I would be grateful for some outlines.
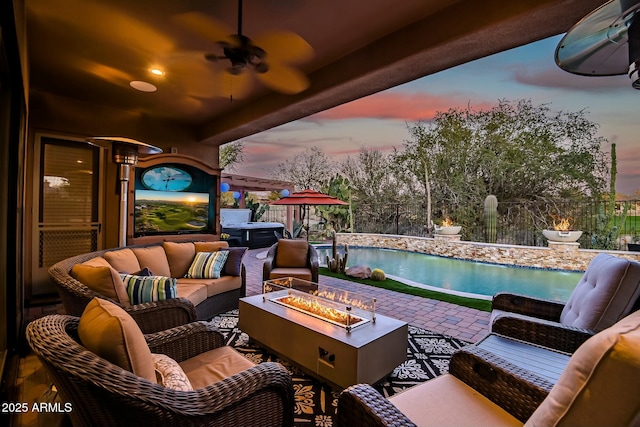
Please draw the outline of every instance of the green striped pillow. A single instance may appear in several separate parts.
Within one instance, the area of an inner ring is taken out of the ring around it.
[[[215,279],[219,278],[228,256],[229,252],[225,251],[217,251],[213,252],[197,252],[194,259],[185,276],[186,278],[205,279]]]
[[[132,305],[168,299],[177,298],[177,279],[163,276],[142,276],[127,274],[121,274],[121,276],[131,303]]]

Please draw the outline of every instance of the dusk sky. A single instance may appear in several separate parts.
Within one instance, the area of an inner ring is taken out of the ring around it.
[[[610,142],[601,149],[609,153],[611,143],[616,142],[618,163],[617,188],[618,193],[631,194],[640,187],[640,122],[636,108],[640,99],[640,91],[632,89],[630,80],[626,75],[610,77],[588,77],[573,75],[562,70],[555,64],[554,53],[561,36],[556,36],[525,46],[507,51],[428,76],[270,130],[242,139],[245,145],[244,161],[230,173],[270,179],[278,164],[316,145],[335,160],[342,160],[348,155],[356,156],[361,147],[373,147],[389,152],[394,146],[400,149],[409,135],[406,126],[419,120],[430,121],[436,111],[446,111],[451,108],[464,108],[469,105],[476,110],[492,108],[500,100],[531,99],[535,105],[547,104],[552,111],[586,111],[586,118],[600,125],[599,134]]]

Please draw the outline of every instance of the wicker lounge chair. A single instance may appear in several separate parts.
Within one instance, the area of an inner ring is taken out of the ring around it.
[[[65,315],[50,315],[31,322],[27,328],[26,335],[30,346],[51,374],[62,401],[72,406],[69,415],[74,426],[270,426],[293,426],[293,413],[294,397],[290,373],[279,363],[262,363],[210,385],[190,391],[180,391],[152,382],[98,356],[79,343],[78,332],[79,318]],[[195,322],[165,331],[144,336],[152,353],[166,354],[178,362],[196,357],[202,353],[224,346],[223,336],[206,322]]]
[[[316,283],[318,283],[319,271],[319,266],[318,253],[314,246],[303,240],[282,239],[271,246],[264,261],[263,268],[263,280],[275,279],[285,277],[295,277]]]
[[[495,295],[492,302],[491,330],[496,333],[569,353],[573,353],[584,341],[596,333],[609,327],[628,314],[638,309],[640,301],[640,263],[602,253],[594,257],[566,304],[560,302],[540,299],[509,293],[500,293]]]
[[[628,426],[636,425],[640,415],[640,407],[637,397],[640,391],[640,312],[636,312],[609,328],[593,336],[573,354],[561,377],[548,394],[511,374],[509,368],[495,363],[485,354],[473,354],[480,349],[471,347],[453,355],[448,373],[385,399],[371,385],[359,384],[345,389],[339,397],[337,414],[339,427],[402,426],[469,426],[473,425],[512,426],[516,425],[565,426],[607,425]]]

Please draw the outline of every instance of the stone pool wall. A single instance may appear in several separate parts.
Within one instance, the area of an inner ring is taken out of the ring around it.
[[[448,257],[510,265],[566,270],[584,271],[592,258],[601,252],[606,252],[616,256],[631,259],[640,262],[640,253],[623,251],[610,251],[588,250],[579,249],[579,243],[551,243],[549,247],[538,247],[483,243],[464,241],[459,240],[459,236],[439,236],[432,238],[378,234],[350,233],[338,233],[336,238],[338,244],[346,244],[350,246],[378,247],[383,248],[404,250]]]

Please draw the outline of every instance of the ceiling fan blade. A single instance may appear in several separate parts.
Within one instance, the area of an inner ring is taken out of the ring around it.
[[[174,16],[175,20],[185,27],[211,41],[216,43],[220,42],[227,43],[232,46],[237,45],[237,41],[231,34],[233,32],[222,23],[211,17],[199,12],[188,12]]]
[[[277,62],[275,63],[270,62],[269,64],[270,68],[268,72],[256,75],[261,82],[270,88],[279,92],[287,94],[295,94],[303,91],[309,87],[309,81],[305,74],[295,68],[289,67]]]
[[[259,36],[254,41],[255,45],[259,46],[266,51],[269,59],[287,63],[302,63],[311,59],[314,55],[314,51],[310,44],[305,41],[302,37],[294,33],[286,31],[273,31]]]

